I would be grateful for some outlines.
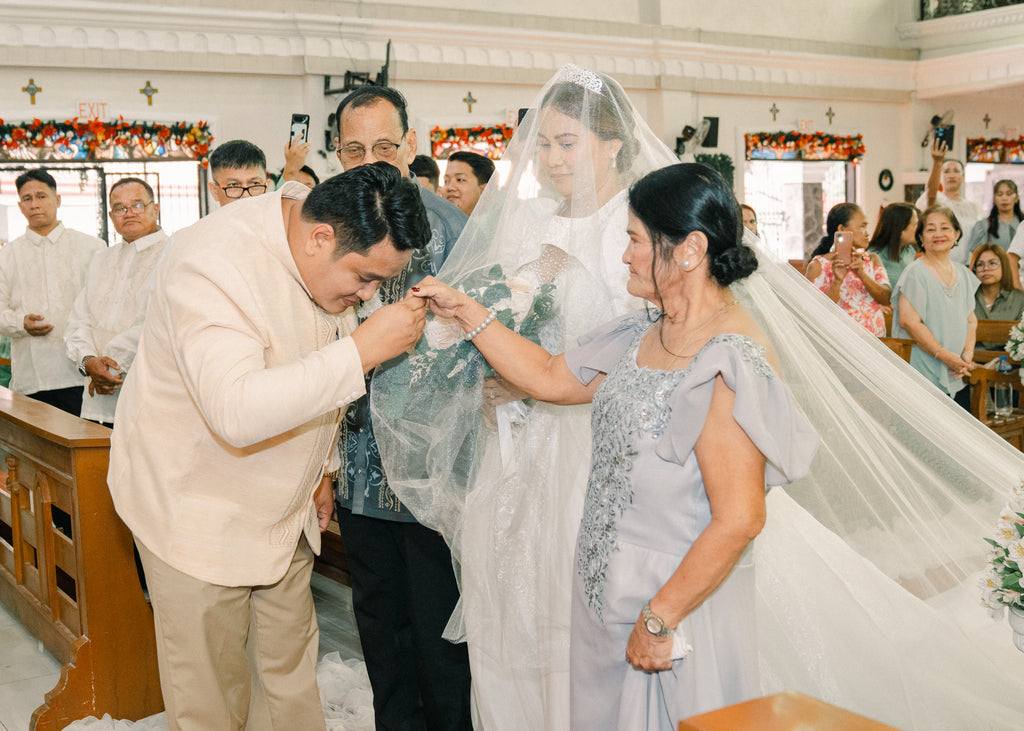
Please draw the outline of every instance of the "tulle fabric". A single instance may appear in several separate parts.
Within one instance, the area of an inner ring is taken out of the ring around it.
[[[989,550],[982,538],[990,533],[1011,488],[1024,476],[1023,456],[955,403],[833,305],[791,267],[770,262],[762,255],[758,272],[732,289],[771,339],[785,379],[805,415],[822,438],[810,475],[768,495],[768,523],[755,543],[758,595],[758,637],[764,693],[797,690],[903,729],[1018,729],[1024,706],[1024,659],[1012,646],[1006,626],[994,624],[981,604],[978,583]]]
[[[318,664],[317,679],[326,723],[327,731],[373,731],[375,727],[372,694],[365,665],[362,661],[354,659],[343,660],[338,652],[332,652],[325,655]],[[167,713],[160,713],[135,721],[112,719],[108,713],[101,718],[91,717],[78,720],[65,727],[67,731],[168,731]]]

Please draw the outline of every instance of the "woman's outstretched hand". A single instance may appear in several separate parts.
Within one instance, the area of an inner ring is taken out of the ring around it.
[[[473,322],[473,313],[476,308],[485,313],[485,308],[467,295],[444,284],[433,277],[429,276],[410,289],[410,295],[425,299],[428,307],[438,317],[457,320],[464,329]]]

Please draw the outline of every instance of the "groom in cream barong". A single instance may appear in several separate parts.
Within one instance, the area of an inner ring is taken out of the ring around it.
[[[136,361],[121,393],[112,440],[109,485],[118,512],[132,531],[145,567],[154,614],[162,690],[170,729],[325,728],[315,674],[318,634],[309,583],[313,559],[332,511],[330,465],[341,410],[364,393],[364,373],[414,345],[425,323],[423,303],[407,299],[383,308],[357,327],[351,306],[371,297],[379,284],[404,269],[414,251],[426,245],[431,235],[416,184],[385,163],[348,171],[311,190],[291,181],[274,193],[237,202],[178,233],[159,270]]]

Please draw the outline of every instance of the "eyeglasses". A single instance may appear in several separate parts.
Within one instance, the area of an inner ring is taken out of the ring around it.
[[[141,213],[146,208],[155,202],[151,201],[149,202],[136,202],[131,204],[130,206],[118,205],[111,208],[111,214],[118,217],[124,216],[130,211],[137,213]]]
[[[398,150],[405,140],[397,142],[381,141],[372,145],[371,150],[376,160],[390,162],[397,158]],[[337,149],[337,155],[342,162],[348,164],[360,162],[366,157],[366,148],[358,143],[353,143]],[[340,140],[335,137],[336,146]]]
[[[224,192],[226,197],[230,199],[238,199],[247,193],[250,197],[260,195],[266,192],[268,184],[255,184],[257,185],[245,186],[232,185],[228,186],[219,186]]]
[[[1002,263],[998,260],[991,260],[989,261],[978,261],[975,265],[975,270],[1000,268]]]

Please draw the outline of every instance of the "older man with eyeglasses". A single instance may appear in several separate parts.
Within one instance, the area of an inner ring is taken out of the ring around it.
[[[351,406],[343,423],[339,445],[346,467],[337,480],[338,517],[352,581],[354,611],[372,690],[377,728],[418,730],[471,729],[469,661],[465,646],[448,643],[441,636],[459,597],[449,549],[437,532],[420,525],[389,488],[372,428],[368,399],[372,381],[367,380],[367,395]],[[374,162],[387,162],[411,178],[409,167],[416,154],[416,131],[409,127],[405,98],[395,89],[365,85],[344,98],[337,109],[337,157],[346,170]],[[426,251],[415,253],[408,266],[396,277],[383,283],[378,293],[384,305],[398,300],[426,275],[436,275],[468,219],[460,209],[422,186],[417,187],[431,227],[431,239]]]
[[[264,194],[270,189],[265,154],[259,147],[245,140],[231,140],[216,147],[209,156],[209,167],[212,180],[208,182],[208,192],[221,207],[246,197],[252,197]]]
[[[76,298],[68,320],[65,340],[67,355],[77,366],[80,373],[90,379],[83,389],[81,417],[112,427],[120,388],[137,352],[139,338],[148,305],[153,273],[169,239],[159,224],[159,206],[150,185],[142,178],[126,177],[115,181],[109,192],[109,216],[115,230],[123,238],[120,243],[97,253],[90,262],[85,285]]]

